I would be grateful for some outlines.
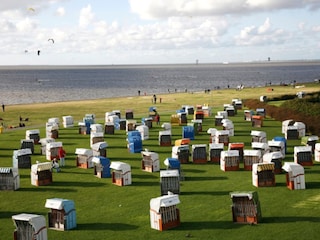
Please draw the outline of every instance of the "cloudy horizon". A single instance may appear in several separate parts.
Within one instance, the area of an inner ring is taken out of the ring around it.
[[[320,45],[320,24],[318,20],[320,5],[320,0],[169,0],[156,1],[140,0],[107,0],[103,1],[65,0],[52,0],[48,1],[30,0],[11,0],[1,4],[0,9],[0,52],[1,56],[0,65],[19,65],[24,64],[45,65],[110,64],[152,64],[193,63],[197,60],[201,63],[232,62],[265,61],[269,58],[273,61],[298,60],[308,60],[319,59]]]

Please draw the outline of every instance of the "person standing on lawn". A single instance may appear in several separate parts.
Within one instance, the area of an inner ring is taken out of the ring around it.
[[[57,173],[61,171],[60,166],[59,168],[59,164],[57,160],[58,159],[53,159],[52,164],[53,171],[54,169]]]
[[[60,160],[60,166],[65,166],[65,161],[66,151],[62,148],[64,147],[59,147],[58,151],[58,155]]]

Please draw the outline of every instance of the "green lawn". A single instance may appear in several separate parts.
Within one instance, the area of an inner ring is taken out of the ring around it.
[[[114,135],[105,135],[105,140],[108,144],[107,154],[111,161],[122,161],[131,164],[133,184],[129,186],[121,187],[113,185],[110,178],[98,179],[93,174],[93,169],[82,169],[75,167],[75,149],[79,147],[89,148],[90,135],[79,135],[77,126],[70,128],[60,128],[58,141],[62,141],[67,153],[66,164],[61,173],[53,173],[53,184],[39,187],[30,184],[30,169],[20,169],[21,187],[16,191],[0,191],[0,225],[1,239],[12,239],[14,226],[10,216],[21,213],[35,213],[47,216],[48,209],[44,207],[46,199],[56,197],[70,199],[75,202],[77,217],[77,229],[64,232],[48,229],[48,239],[75,239],[79,240],[114,239],[186,239],[188,235],[192,239],[290,239],[300,238],[317,239],[319,234],[320,208],[319,202],[320,196],[320,163],[316,162],[313,167],[305,167],[306,190],[291,191],[286,186],[285,174],[276,175],[276,187],[257,188],[253,186],[251,172],[243,170],[243,163],[240,164],[240,171],[222,172],[218,164],[182,164],[185,180],[181,182],[180,204],[181,226],[170,230],[161,232],[150,228],[149,199],[160,196],[159,172],[149,173],[141,170],[141,153],[128,153],[125,130],[117,130]],[[97,102],[81,102],[75,107],[75,103],[63,103],[65,106],[47,104],[27,106],[16,106],[8,107],[4,117],[13,118],[21,112],[32,119],[27,128],[7,130],[0,136],[0,167],[12,166],[12,151],[20,147],[20,139],[24,139],[26,129],[40,129],[41,137],[45,137],[45,122],[50,117],[57,117],[77,113],[75,120],[79,119],[87,113],[97,113],[97,122],[104,124],[104,112],[119,108],[124,115],[124,109],[133,109],[136,113],[135,118],[140,121],[141,117],[146,117],[151,100],[147,97],[140,103],[137,98],[133,100],[119,99],[112,102],[105,100],[96,107]],[[163,103],[158,105],[161,122],[169,122],[171,115],[184,103],[194,105],[208,103],[213,106],[213,116],[204,119],[202,132],[193,139],[192,144],[209,144],[209,136],[206,132],[208,128],[214,127],[214,114],[223,108],[220,102],[214,100],[214,96],[195,95],[184,101],[188,95],[181,94],[165,96]],[[258,191],[262,214],[262,222],[257,225],[234,224],[232,221],[230,191]],[[243,120],[243,109],[235,116],[230,118],[235,124],[235,136],[230,138],[230,142],[244,142],[247,150],[251,145],[251,123]],[[165,169],[163,162],[167,157],[171,157],[171,147],[159,147],[158,133],[161,128],[154,124],[150,131],[150,139],[143,141],[143,147],[160,154],[161,169]],[[266,117],[263,127],[254,129],[267,132],[268,140],[281,135],[281,123]],[[290,140],[285,161],[293,161],[293,146],[301,145],[299,140]],[[46,161],[44,156],[40,155],[40,146],[37,145],[31,162]],[[182,126],[174,126],[172,132],[173,141],[182,137]],[[230,98],[224,97],[224,103],[230,103],[232,98],[237,97],[229,94]]]
[[[269,101],[268,104],[273,105],[278,107],[282,105],[285,101],[285,100],[281,101]]]

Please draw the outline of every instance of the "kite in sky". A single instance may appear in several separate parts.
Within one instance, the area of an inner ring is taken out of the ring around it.
[[[49,40],[48,38],[48,41],[52,41],[52,43],[54,43],[54,39],[50,38]]]

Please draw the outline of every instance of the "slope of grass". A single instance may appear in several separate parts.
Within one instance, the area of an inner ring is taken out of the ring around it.
[[[290,239],[307,236],[310,240],[317,238],[320,232],[318,227],[320,220],[319,194],[320,182],[319,178],[320,164],[316,161],[314,166],[305,168],[306,190],[289,191],[286,186],[285,174],[276,175],[276,187],[259,188],[253,187],[251,172],[243,170],[243,163],[240,164],[240,171],[232,172],[222,172],[218,164],[182,164],[185,180],[181,182],[180,204],[181,226],[161,233],[150,228],[149,199],[160,196],[159,172],[149,173],[141,170],[141,153],[129,153],[126,146],[126,132],[118,129],[114,135],[105,135],[105,139],[108,144],[107,154],[111,161],[122,161],[131,164],[133,184],[129,186],[121,187],[113,185],[110,178],[100,179],[93,176],[93,169],[81,169],[76,167],[74,150],[79,147],[90,148],[90,135],[79,135],[77,126],[68,129],[60,128],[58,141],[62,141],[67,153],[66,164],[61,173],[53,173],[53,184],[46,186],[37,187],[30,184],[30,169],[20,169],[21,187],[18,191],[0,191],[0,225],[1,239],[11,239],[14,228],[11,216],[22,212],[46,215],[48,211],[44,206],[46,199],[55,197],[71,199],[75,201],[77,217],[77,229],[63,232],[48,229],[48,239],[161,239],[184,239],[190,235],[192,239]],[[26,129],[40,128],[41,137],[45,137],[45,123],[48,118],[70,115],[79,120],[87,113],[96,113],[97,122],[104,124],[104,112],[119,109],[123,116],[125,109],[133,109],[137,121],[148,115],[148,107],[152,105],[150,96],[139,97],[45,104],[8,106],[3,116],[5,121],[15,120],[18,115],[30,118],[26,128],[7,129],[0,136],[0,167],[12,166],[12,152],[20,147],[20,139],[24,139]],[[209,144],[209,136],[206,132],[208,128],[214,127],[214,114],[222,109],[222,103],[230,103],[232,98],[256,98],[266,92],[266,88],[254,89],[213,91],[211,94],[197,93],[162,95],[162,103],[156,105],[161,116],[161,122],[169,122],[172,114],[183,105],[210,104],[213,108],[213,115],[203,120],[203,132],[196,136],[192,144]],[[255,226],[236,224],[232,223],[230,191],[258,191],[262,212],[262,222]],[[230,118],[235,124],[235,136],[230,138],[230,142],[244,142],[247,150],[251,145],[251,123],[243,120],[243,109],[235,116]],[[165,169],[163,162],[167,157],[171,157],[171,147],[159,147],[158,134],[161,127],[154,124],[148,140],[143,141],[143,147],[160,154],[161,169]],[[263,127],[255,130],[266,131],[268,140],[281,135],[281,123],[266,117]],[[301,145],[299,140],[290,140],[285,161],[293,161],[293,146]],[[182,126],[172,126],[172,141],[182,138]],[[44,156],[40,154],[40,146],[37,145],[31,162],[46,161]],[[284,87],[274,87],[274,92],[280,92]],[[285,91],[295,91],[288,87]],[[189,121],[193,118],[189,116]]]

